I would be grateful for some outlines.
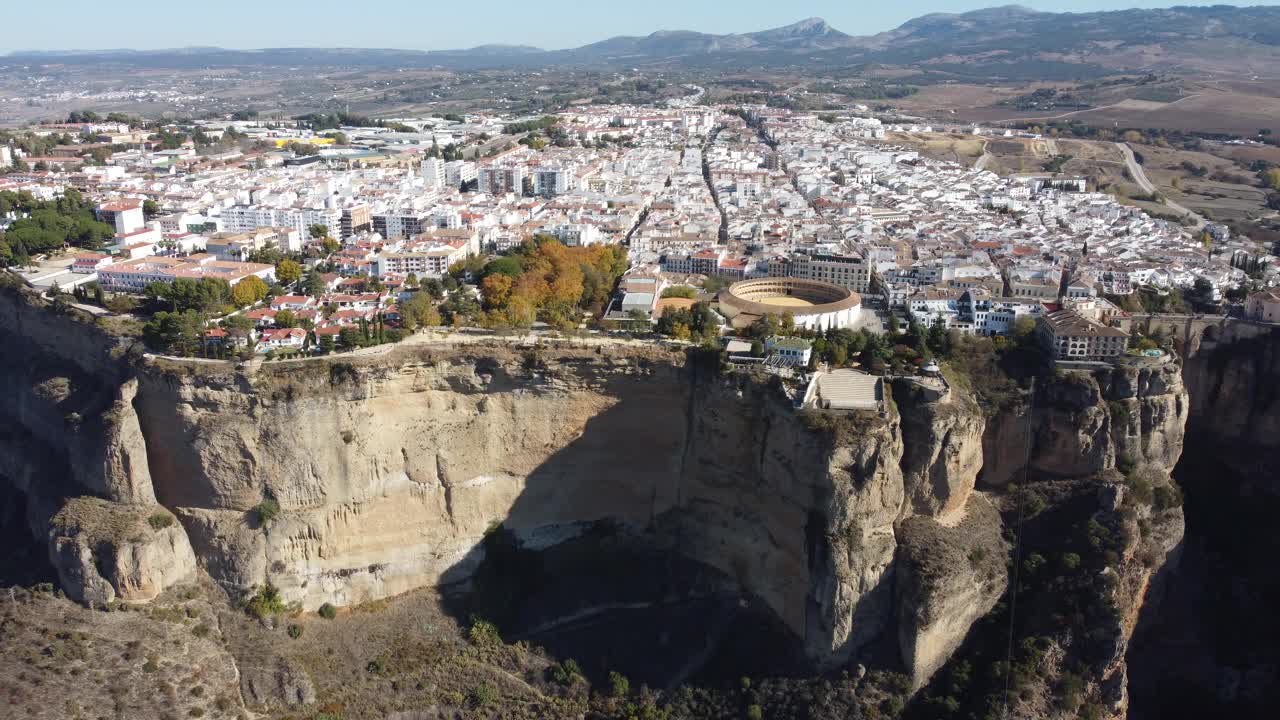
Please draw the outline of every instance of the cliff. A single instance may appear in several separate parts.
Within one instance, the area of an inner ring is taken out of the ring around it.
[[[418,339],[389,349],[323,359],[239,365],[147,358],[82,321],[7,292],[0,301],[0,338],[23,350],[23,361],[0,371],[11,411],[0,422],[0,475],[27,498],[27,518],[71,595],[87,602],[143,601],[201,571],[235,595],[269,584],[306,609],[368,602],[426,586],[464,590],[484,572],[498,530],[520,552],[545,554],[571,546],[647,548],[701,569],[681,580],[668,563],[656,597],[731,594],[764,608],[789,634],[810,667],[826,668],[883,655],[885,639],[918,688],[940,669],[1006,592],[1008,493],[983,467],[999,467],[1006,483],[1028,466],[1031,481],[1073,482],[1101,500],[1122,498],[1123,482],[1103,477],[1122,461],[1165,475],[1179,452],[1187,402],[1174,368],[1064,377],[1039,387],[1034,405],[988,420],[966,387],[954,386],[940,399],[905,381],[895,383],[884,411],[847,414],[796,411],[776,383],[718,372],[714,361],[642,343],[586,342],[517,347],[505,340]],[[1107,677],[1123,676],[1123,649],[1146,584],[1163,560],[1135,544],[1113,563],[1128,596],[1118,598],[1113,657],[1101,666]],[[577,603],[551,606],[538,620],[544,624],[594,609]],[[1032,419],[1030,464],[1015,418]],[[602,607],[617,599],[583,591]],[[150,519],[171,512],[179,524]]]
[[[1164,600],[1156,611],[1145,614],[1130,652],[1131,717],[1146,718],[1213,714],[1243,718],[1270,717],[1279,703],[1280,627],[1271,609],[1280,601],[1280,586],[1275,582],[1274,563],[1280,543],[1270,529],[1280,509],[1280,485],[1275,468],[1280,459],[1280,328],[1234,320],[1206,326],[1182,372],[1191,399],[1185,451],[1174,475],[1185,494],[1186,537],[1181,562],[1168,579]]]

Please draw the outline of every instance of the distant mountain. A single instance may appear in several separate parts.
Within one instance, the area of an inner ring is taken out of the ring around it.
[[[1043,77],[1096,75],[1114,71],[1177,70],[1188,72],[1234,72],[1280,71],[1280,6],[1236,7],[1222,5],[1082,13],[1045,13],[1018,6],[997,7],[959,14],[930,14],[912,20],[891,31],[858,38],[834,29],[822,18],[811,18],[783,27],[751,33],[721,35],[689,31],[660,31],[644,36],[619,36],[573,49],[548,51],[526,46],[486,45],[470,49],[432,52],[393,49],[281,48],[243,51],[214,48],[189,48],[159,51],[19,52],[0,59],[0,64],[28,63],[49,64],[115,63],[153,67],[192,67],[229,65],[454,67],[459,68],[571,65],[603,67],[674,65],[732,68],[803,66],[808,68],[876,63],[931,69],[958,75]]]

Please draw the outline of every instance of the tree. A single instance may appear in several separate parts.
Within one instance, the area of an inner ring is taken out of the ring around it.
[[[331,255],[337,252],[341,247],[337,240],[330,237],[325,237],[321,244],[324,254],[327,256]]]
[[[325,354],[330,354],[334,352],[336,343],[332,334],[324,334],[319,337],[318,343],[322,352]]]
[[[324,294],[327,288],[325,281],[318,270],[315,267],[308,269],[303,280],[303,290],[309,296],[318,297]]]
[[[328,227],[322,224],[313,224],[308,227],[308,235],[314,240],[319,240],[328,237]]]
[[[147,219],[152,219],[160,214],[160,209],[158,204],[155,200],[147,199],[143,201],[142,207],[144,215]]]
[[[246,307],[260,302],[267,296],[268,286],[262,279],[256,276],[249,276],[237,283],[231,291],[231,298],[236,307]]]
[[[732,284],[731,280],[721,275],[713,275],[706,278],[702,289],[709,294],[716,294],[727,288]]]
[[[362,346],[362,340],[361,333],[353,327],[347,326],[341,329],[339,333],[339,341],[344,348],[350,349],[354,349]]]
[[[222,322],[222,326],[229,336],[239,341],[247,340],[254,328],[254,322],[249,318],[243,315],[237,314],[227,318]]]
[[[407,300],[399,304],[398,309],[406,329],[415,329],[421,327],[435,327],[441,324],[441,315],[435,304],[434,299],[427,293],[419,291]]]
[[[513,285],[511,276],[499,273],[486,276],[481,283],[481,293],[486,307],[492,309],[500,309],[505,307],[510,299]]]
[[[302,275],[302,268],[298,263],[291,259],[285,258],[276,264],[276,276],[278,281],[285,286],[292,286],[300,280]]]
[[[181,312],[158,312],[145,325],[143,331],[144,338],[149,346],[162,352],[185,356],[195,355],[203,344],[204,317],[193,309]]]
[[[297,318],[295,312],[287,310],[281,310],[275,315],[274,322],[277,327],[282,328],[292,328],[297,326]]]
[[[650,317],[644,311],[634,308],[627,311],[626,315],[633,331],[647,331],[651,329]],[[687,325],[683,325],[685,337],[680,339],[687,339],[689,331]],[[672,332],[673,336],[676,333]]]

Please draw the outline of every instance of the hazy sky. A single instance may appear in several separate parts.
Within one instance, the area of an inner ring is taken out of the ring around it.
[[[998,5],[1004,0],[898,0],[891,2],[860,0],[621,0],[599,3],[576,0],[490,0],[478,2],[415,0],[221,0],[199,3],[170,0],[133,0],[115,5],[97,0],[60,0],[53,4],[8,0],[2,12],[6,30],[0,37],[0,51],[29,50],[125,48],[146,49],[207,45],[237,48],[316,46],[373,47],[416,49],[454,49],[489,43],[536,45],[545,48],[573,47],[616,35],[643,35],[661,29],[683,29],[717,33],[748,32],[783,25],[817,15],[848,34],[863,35],[890,29],[911,18],[931,12],[957,12]],[[1077,11],[1166,6],[1180,3],[1139,0],[1023,0],[1020,4],[1042,10]],[[1263,0],[1247,4],[1280,4]]]

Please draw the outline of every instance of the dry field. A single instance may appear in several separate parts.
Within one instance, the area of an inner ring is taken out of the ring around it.
[[[1162,193],[1179,203],[1212,219],[1222,221],[1244,221],[1271,214],[1265,208],[1267,190],[1256,186],[1256,176],[1228,159],[1215,154],[1144,145],[1134,148],[1143,155],[1145,173]],[[1184,162],[1206,171],[1202,174],[1183,166]],[[1231,146],[1210,146],[1214,148],[1235,149]]]
[[[944,133],[888,133],[887,141],[909,147],[932,159],[950,161],[972,166],[983,153],[983,139],[972,135]]]

